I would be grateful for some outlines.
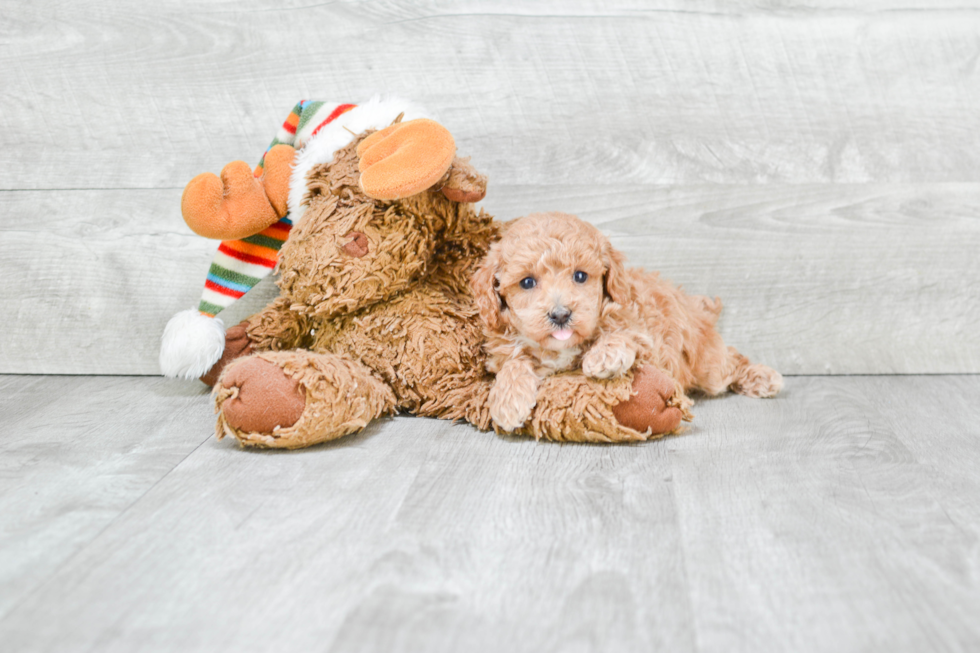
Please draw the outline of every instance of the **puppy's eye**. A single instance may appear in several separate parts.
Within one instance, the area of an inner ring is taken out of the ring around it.
[[[577,283],[585,283],[588,278],[588,274],[583,271],[575,271],[573,277],[574,281]]]
[[[535,287],[537,281],[532,277],[526,277],[519,282],[520,287],[525,290],[529,290]]]

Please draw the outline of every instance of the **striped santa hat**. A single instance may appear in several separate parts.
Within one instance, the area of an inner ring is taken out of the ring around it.
[[[406,120],[430,117],[420,107],[401,99],[375,97],[360,105],[304,100],[296,104],[263,155],[253,174],[259,178],[263,173],[266,154],[276,145],[285,144],[295,148],[296,153],[290,178],[287,215],[258,233],[240,239],[222,241],[211,263],[198,307],[180,312],[173,316],[165,328],[161,343],[160,366],[164,376],[192,379],[203,375],[221,358],[225,343],[224,323],[217,315],[240,298],[274,270],[279,251],[289,234],[293,224],[302,217],[306,177],[313,167],[331,161],[335,152],[350,143],[357,134],[369,129],[384,129],[401,115]]]

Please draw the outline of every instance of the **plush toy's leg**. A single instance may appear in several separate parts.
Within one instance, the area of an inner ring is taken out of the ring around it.
[[[531,418],[516,434],[556,441],[601,442],[624,442],[649,440],[678,432],[682,421],[690,421],[692,417],[688,409],[692,404],[676,381],[652,365],[642,365],[631,374],[611,380],[595,380],[576,372],[547,377],[542,383]],[[464,419],[482,429],[494,428],[489,413],[489,394],[493,384],[492,377],[461,384],[458,388],[447,388],[434,416],[446,419]]]
[[[689,409],[693,402],[684,394],[680,384],[659,369],[649,365],[645,365],[635,370],[633,376],[632,397],[612,407],[612,412],[620,424],[640,432],[649,432],[652,437],[678,432],[681,421],[693,419]]]
[[[691,402],[683,394],[673,379],[652,366],[642,366],[632,374],[606,381],[591,379],[581,374],[565,374],[548,377],[542,384],[531,420],[520,432],[535,437],[558,441],[601,442],[624,442],[654,439],[678,431],[681,421],[692,419],[687,409]]]
[[[225,348],[221,357],[200,380],[207,385],[214,386],[226,366],[238,358],[257,352],[271,350],[290,350],[309,345],[303,341],[303,336],[309,333],[302,316],[288,309],[291,302],[279,296],[262,310],[239,324],[228,329],[225,334]]]
[[[220,420],[227,426],[245,433],[272,433],[278,429],[291,427],[300,420],[306,407],[306,395],[296,379],[286,374],[276,363],[257,356],[252,356],[240,360],[237,365],[231,365],[221,379],[217,391],[220,405]]]
[[[360,430],[375,418],[392,411],[395,406],[395,394],[363,364],[334,354],[319,354],[304,350],[264,352],[236,360],[228,365],[215,386],[217,420],[216,431],[219,438],[230,435],[246,446],[278,448],[299,448],[337,438]]]

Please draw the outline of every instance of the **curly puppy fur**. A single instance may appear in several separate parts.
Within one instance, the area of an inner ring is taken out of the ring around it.
[[[580,368],[585,375],[599,379],[617,378],[628,372],[637,362],[651,364],[667,373],[677,384],[678,405],[685,411],[692,403],[685,393],[694,389],[713,396],[729,389],[748,396],[772,397],[782,388],[782,377],[769,367],[752,364],[733,348],[726,347],[715,328],[722,302],[701,296],[689,296],[654,273],[624,267],[625,257],[593,226],[569,214],[539,212],[509,223],[501,239],[493,245],[472,279],[474,296],[485,326],[487,369],[497,375],[489,396],[491,416],[499,427],[509,431],[522,427],[536,406],[541,381],[551,374]]]

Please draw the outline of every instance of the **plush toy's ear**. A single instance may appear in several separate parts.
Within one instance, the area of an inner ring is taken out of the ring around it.
[[[454,139],[445,127],[429,119],[417,119],[392,125],[365,138],[358,146],[360,185],[366,195],[378,200],[395,200],[412,196],[430,188],[444,176],[452,164],[456,151]]]
[[[604,277],[604,287],[605,293],[612,301],[621,305],[628,305],[632,299],[632,287],[627,276],[625,268],[625,256],[620,252],[612,247],[608,240],[603,239],[602,257],[605,268]]]
[[[503,300],[497,291],[498,283],[496,275],[500,268],[501,256],[498,246],[494,245],[490,249],[487,255],[472,277],[471,286],[475,301],[481,317],[490,329],[494,331],[499,331],[503,328],[504,320],[502,315],[503,305]]]
[[[446,198],[456,202],[465,203],[473,203],[482,200],[486,193],[487,177],[479,173],[469,162],[469,157],[464,158],[456,157],[453,161],[449,177],[441,191]]]

